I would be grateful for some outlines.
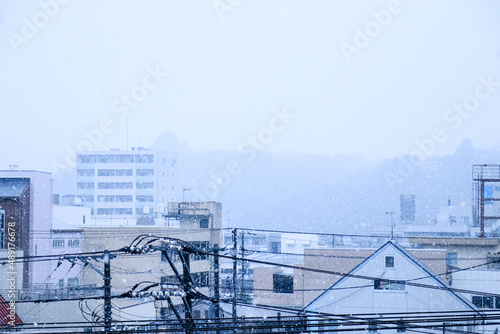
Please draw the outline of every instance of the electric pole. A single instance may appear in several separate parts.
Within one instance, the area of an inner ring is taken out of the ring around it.
[[[218,244],[214,244],[214,289],[215,311],[215,319],[217,328],[216,333],[219,334],[220,332],[220,288],[219,265],[219,249]]]
[[[103,278],[104,282],[104,318],[105,334],[109,333],[111,329],[112,316],[111,297],[111,278],[110,261],[111,257],[109,251],[110,250],[105,250],[103,255],[104,269],[104,274]]]
[[[238,253],[237,250],[237,230],[235,227],[233,230],[233,252],[234,256],[233,263],[233,286],[232,307],[232,316],[235,320],[237,317],[236,305],[237,291],[237,263],[236,258]]]

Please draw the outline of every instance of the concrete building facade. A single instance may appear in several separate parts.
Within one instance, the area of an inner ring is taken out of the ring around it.
[[[92,219],[137,219],[140,224],[151,224],[153,218],[164,213],[167,203],[174,199],[175,185],[174,185],[176,162],[175,154],[166,152],[151,150],[140,147],[129,151],[112,150],[108,151],[77,152],[76,199],[80,201],[82,205],[91,208]]]

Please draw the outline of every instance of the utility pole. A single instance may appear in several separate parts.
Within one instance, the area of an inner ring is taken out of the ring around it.
[[[193,334],[194,328],[194,324],[192,312],[192,297],[189,291],[192,285],[190,271],[190,254],[183,250],[179,253],[183,258],[183,283],[186,294],[185,299],[185,317],[187,325],[186,334]]]
[[[111,298],[111,278],[110,261],[111,257],[109,251],[110,250],[105,250],[103,255],[104,269],[104,274],[103,278],[104,282],[104,319],[105,333],[108,334],[111,330],[112,315]]]
[[[244,240],[245,231],[242,231],[241,238],[242,243],[241,244],[241,252],[243,260],[241,262],[241,268],[242,272],[241,279],[241,288],[240,295],[244,300],[244,294],[245,268],[245,259],[244,261],[245,253],[244,243],[245,239]]]
[[[220,332],[220,288],[219,265],[219,249],[218,244],[214,244],[214,288],[215,310],[215,319],[217,328],[216,333],[217,334],[221,333]]]
[[[237,230],[235,227],[233,230],[233,245],[234,253],[233,251],[234,256],[233,263],[233,283],[232,281],[233,286],[232,307],[232,316],[234,321],[236,320],[237,316],[236,306],[237,288],[236,282],[237,280],[237,263],[236,258],[238,254],[237,249]]]

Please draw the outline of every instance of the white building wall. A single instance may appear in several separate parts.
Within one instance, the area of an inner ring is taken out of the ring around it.
[[[285,253],[302,254],[304,253],[304,249],[309,248],[319,248],[319,235],[306,234],[286,233],[281,233],[281,252]]]

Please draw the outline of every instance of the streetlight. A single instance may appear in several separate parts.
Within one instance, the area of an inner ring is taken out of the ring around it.
[[[394,230],[393,216],[395,213],[396,212],[389,211],[387,212],[385,212],[385,214],[389,214],[391,217],[391,240],[395,239],[394,238],[393,232]]]

